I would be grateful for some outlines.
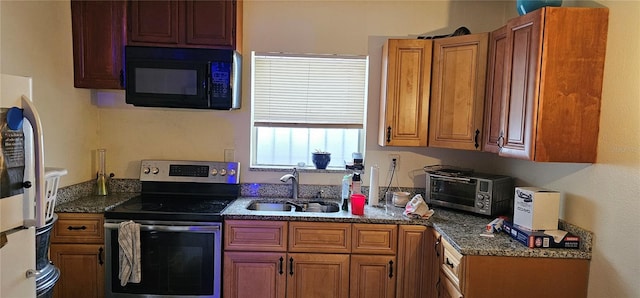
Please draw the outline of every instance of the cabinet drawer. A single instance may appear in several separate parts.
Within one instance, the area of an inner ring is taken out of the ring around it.
[[[450,280],[446,275],[442,274],[441,276],[440,274],[440,285],[438,298],[439,297],[461,298],[463,298],[463,296],[459,289],[459,287]]]
[[[335,253],[351,253],[351,224],[345,223],[327,223],[305,222],[289,222],[289,240],[290,238],[289,249],[290,252],[312,252]]]
[[[395,255],[397,247],[397,225],[373,224],[353,224],[352,229],[352,253],[369,254],[384,254]]]
[[[51,243],[79,243],[86,244],[93,243],[102,244],[104,241],[104,220],[102,214],[86,213],[58,213],[58,219],[54,225],[53,231],[51,235]]]
[[[286,251],[287,245],[287,222],[281,221],[226,220],[224,223],[224,250],[249,251],[264,251],[281,252]]]
[[[446,241],[447,240],[442,239],[443,251],[443,262],[441,265],[442,272],[446,275],[457,288],[460,289],[460,287],[462,276],[462,255]]]

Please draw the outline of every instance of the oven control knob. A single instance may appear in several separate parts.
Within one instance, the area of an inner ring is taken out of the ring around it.
[[[146,167],[143,169],[143,173],[145,174],[149,174],[151,170],[149,169],[151,168]]]
[[[151,173],[154,174],[158,174],[159,172],[159,168],[155,167],[151,169]]]
[[[234,176],[236,173],[235,169],[231,169],[228,171],[228,175],[230,176]]]
[[[214,168],[211,170],[211,175],[214,176],[216,176],[218,174],[218,170]]]
[[[227,170],[223,168],[221,169],[220,170],[220,174],[221,176],[225,176],[227,174]]]
[[[476,203],[477,207],[481,209],[484,207],[484,203],[480,201]]]
[[[485,197],[481,194],[478,194],[477,197],[477,199],[481,200]]]

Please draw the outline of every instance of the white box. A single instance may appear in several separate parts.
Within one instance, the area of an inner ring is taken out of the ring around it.
[[[515,187],[514,210],[514,214],[513,223],[520,226],[533,230],[554,230],[558,229],[558,224],[560,201],[560,192],[534,187]]]

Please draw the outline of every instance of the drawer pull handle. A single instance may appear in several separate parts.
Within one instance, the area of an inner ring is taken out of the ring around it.
[[[71,230],[86,230],[87,228],[87,227],[83,225],[84,226],[76,227],[72,226],[68,226],[68,228],[66,229]]]
[[[98,253],[98,259],[99,265],[103,265],[104,264],[103,257],[104,249],[101,247],[100,246]]]
[[[281,276],[284,272],[283,271],[283,264],[284,260],[283,257],[280,257],[279,262],[279,273]]]
[[[389,278],[392,278],[393,276],[393,262],[391,259],[389,262]]]
[[[293,258],[290,258],[289,261],[290,270],[289,273],[291,276],[294,274],[293,269]]]
[[[452,262],[451,263],[447,257],[445,260],[446,265],[450,266],[453,270],[454,267],[454,264]]]

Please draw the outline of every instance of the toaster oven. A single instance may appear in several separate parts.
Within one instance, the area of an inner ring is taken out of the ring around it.
[[[427,173],[426,194],[426,202],[431,205],[438,206],[465,211],[487,216],[506,215],[510,216],[513,212],[514,188],[513,178],[508,176],[480,173],[452,174],[448,172],[437,172]]]

